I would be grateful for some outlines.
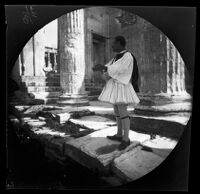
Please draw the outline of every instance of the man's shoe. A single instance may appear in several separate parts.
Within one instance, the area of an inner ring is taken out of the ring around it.
[[[130,140],[126,141],[123,140],[120,145],[119,144],[118,150],[123,150],[129,146],[130,144]]]
[[[107,136],[108,139],[116,141],[122,141],[122,137],[116,136],[118,135],[115,135],[111,136]]]

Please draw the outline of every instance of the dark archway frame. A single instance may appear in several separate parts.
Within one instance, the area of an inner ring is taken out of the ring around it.
[[[111,6],[109,7],[118,8],[133,13],[146,20],[159,29],[170,39],[178,50],[182,57],[189,72],[192,79],[194,74],[195,57],[196,13],[196,8],[194,7],[183,8],[175,7],[169,7],[133,6]],[[19,54],[29,39],[42,27],[53,20],[67,13],[77,9],[89,7],[91,6],[80,6],[40,5],[32,6],[37,17],[32,16],[32,23],[23,23],[24,11],[26,11],[26,5],[15,6],[11,6],[6,6],[6,19],[7,23],[6,28],[6,65],[7,75],[9,74]],[[188,175],[190,147],[190,137],[191,117],[177,147],[173,150],[174,154],[170,154],[163,164],[158,167],[151,173],[139,180],[134,182],[131,188],[135,190],[148,189],[152,189],[156,190],[163,189],[182,189],[180,190],[188,189]]]

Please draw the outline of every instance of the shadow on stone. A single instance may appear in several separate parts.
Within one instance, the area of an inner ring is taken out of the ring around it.
[[[142,145],[142,149],[140,149],[148,152],[151,152],[165,159],[166,159],[167,156],[171,153],[174,148],[173,149],[167,148],[154,148],[147,146]]]
[[[82,117],[85,116],[91,116],[95,115],[95,112],[91,111],[86,109],[87,110],[75,111],[70,112],[71,114],[71,118],[77,119]]]
[[[113,145],[108,145],[101,147],[96,150],[96,153],[99,155],[107,154],[112,152],[116,150],[118,147],[118,145],[116,144],[111,144]]]

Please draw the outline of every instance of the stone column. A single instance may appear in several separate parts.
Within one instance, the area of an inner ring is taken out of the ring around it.
[[[163,52],[162,50],[163,44],[160,40],[160,31],[150,24],[146,22],[141,22],[141,27],[139,23],[134,26],[136,26],[137,25],[139,29],[135,28],[133,33],[135,36],[134,44],[135,46],[134,52],[135,51],[141,76],[140,77],[141,81],[140,88],[140,92],[145,94],[152,95],[156,94],[161,92],[164,85],[164,82],[161,80],[166,78],[162,76],[164,73],[164,68],[163,60],[165,57],[166,53],[161,53]],[[139,43],[138,40],[142,40]]]
[[[33,36],[26,44],[23,49],[21,53],[22,54],[23,68],[24,72],[23,70],[23,76],[34,76],[34,71],[33,56],[34,58],[33,51]]]
[[[88,104],[88,100],[84,99],[87,95],[85,88],[84,82],[85,72],[85,39],[84,10],[80,9],[69,13],[63,16],[58,19],[58,26],[59,46],[58,51],[59,55],[60,75],[60,81],[61,87],[63,91],[63,95],[59,99],[58,104],[79,104],[83,105],[84,104]]]
[[[35,75],[33,76],[45,76],[45,74],[43,70],[43,69],[45,66],[45,39],[44,30],[43,28],[39,30],[34,36],[34,47],[33,52],[35,71]]]
[[[159,75],[160,81],[160,92],[163,93],[167,93],[167,60],[166,55],[167,51],[166,42],[167,40],[165,35],[161,33],[160,34],[160,50],[159,48],[160,56],[160,63],[159,61],[160,67],[160,77]]]
[[[135,38],[142,41],[140,41],[142,46],[143,44],[144,49],[138,45],[135,49],[135,51],[139,50],[138,61],[139,68],[140,72],[141,86],[140,84],[141,93],[152,95],[156,94],[163,93],[171,95],[181,95],[186,94],[185,81],[185,65],[178,51],[171,41],[159,30],[147,22],[143,22],[143,31],[138,28],[141,32],[141,38]],[[137,33],[136,31],[133,31],[134,37],[136,37]],[[134,40],[134,45],[137,46],[137,41]],[[142,57],[142,61],[140,64],[140,57]],[[135,24],[135,30],[137,27]]]
[[[41,29],[27,42],[22,51],[20,55],[21,57],[21,64],[22,62],[21,71],[23,76],[43,76],[45,75],[43,69],[43,68],[45,65],[45,50],[44,34],[43,29]]]
[[[170,94],[177,95],[184,94],[188,93],[186,92],[185,83],[185,65],[180,55],[175,47],[172,42],[168,39],[166,40],[167,54],[167,93]]]
[[[57,62],[56,58],[56,56],[57,58],[56,53],[54,53],[54,71],[58,72],[57,71]]]
[[[50,59],[50,53],[48,51],[47,56],[47,66],[49,69],[52,68],[51,60]]]

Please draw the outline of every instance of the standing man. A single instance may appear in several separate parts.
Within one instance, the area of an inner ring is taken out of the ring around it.
[[[118,149],[121,150],[125,149],[126,147],[130,145],[129,133],[130,127],[130,121],[127,109],[127,105],[131,104],[135,107],[140,101],[135,91],[131,82],[132,74],[134,66],[134,59],[131,53],[125,49],[126,43],[124,36],[118,36],[114,38],[112,46],[113,52],[116,52],[117,54],[111,61],[104,66],[104,70],[103,77],[107,81],[105,86],[102,91],[98,99],[101,101],[113,104],[114,111],[116,118],[118,128],[117,133],[113,136],[107,136],[107,138],[121,142]]]

